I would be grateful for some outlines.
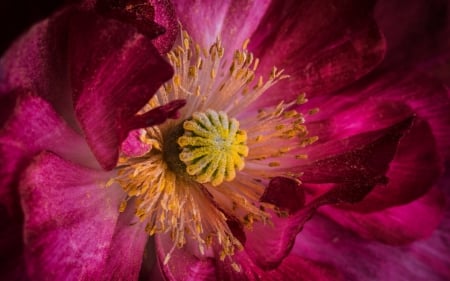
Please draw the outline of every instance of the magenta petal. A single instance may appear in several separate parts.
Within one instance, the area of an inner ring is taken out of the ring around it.
[[[299,281],[307,281],[311,280],[324,281],[343,280],[343,279],[339,271],[334,267],[324,263],[320,263],[305,259],[295,255],[288,255],[276,269],[266,271],[254,265],[244,251],[240,251],[234,257],[234,259],[241,269],[237,272],[230,262],[226,261],[224,263],[217,266],[219,275],[219,280],[253,280],[276,281],[280,280]]]
[[[447,208],[445,219],[439,229],[429,239],[416,242],[407,247],[395,247],[374,241],[368,241],[343,228],[329,220],[320,216],[316,216],[306,224],[303,230],[297,238],[293,251],[294,253],[306,258],[331,264],[340,269],[346,280],[392,280],[419,281],[423,280],[438,281],[450,280],[450,262],[448,255],[450,248],[449,224],[450,220],[450,209]]]
[[[255,264],[264,269],[273,269],[277,267],[288,254],[294,243],[296,236],[306,222],[314,213],[316,205],[315,204],[306,207],[287,217],[282,217],[272,214],[271,225],[266,224],[259,222],[254,223],[251,230],[246,231],[246,238],[245,249]]]
[[[151,149],[151,145],[143,143],[140,139],[141,134],[141,130],[132,130],[128,135],[121,145],[121,150],[125,155],[133,157],[137,157],[142,156],[146,153]]]
[[[29,158],[43,150],[48,150],[77,163],[82,163],[87,166],[94,167],[98,166],[83,138],[67,125],[54,110],[51,105],[41,98],[37,97],[30,93],[24,92],[20,96],[14,109],[14,113],[7,122],[4,127],[0,132],[0,144],[10,152],[17,151],[17,155],[11,156],[5,163],[19,161],[22,157]]]
[[[316,1],[291,1],[273,2],[272,6],[253,37],[249,48],[255,51],[255,55],[261,59],[260,72],[268,75],[273,66],[283,70],[291,77],[269,89],[264,98],[258,101],[259,106],[275,104],[279,101],[294,99],[299,93],[303,91],[312,96],[333,92],[353,82],[369,72],[380,63],[384,56],[385,45],[382,35],[370,16],[372,1]]]
[[[28,273],[33,280],[47,280],[88,279],[101,280],[101,272],[105,270],[105,263],[119,212],[118,208],[122,195],[104,187],[101,183],[106,181],[110,175],[106,173],[87,169],[65,161],[53,154],[43,152],[28,169],[20,187],[21,201],[25,216],[24,232],[26,244],[25,250]]]
[[[435,189],[433,189],[425,195],[419,199],[411,203],[371,213],[364,214],[348,211],[338,210],[330,206],[323,207],[319,210],[346,228],[354,231],[366,239],[376,240],[384,243],[397,245],[410,243],[416,240],[429,237],[441,221],[445,205],[445,199],[442,193]]]
[[[134,213],[133,208],[128,208],[126,212],[120,215],[115,228],[111,243],[109,247],[107,258],[103,273],[100,276],[101,280],[138,280],[139,274],[143,260],[143,255],[151,255],[155,253],[144,253],[145,247],[149,236],[145,230],[145,224],[138,221]]]
[[[127,127],[129,119],[135,115],[153,95],[163,82],[170,78],[173,72],[171,66],[161,57],[148,38],[138,34],[128,27],[114,20],[106,20],[89,13],[76,13],[71,16],[68,24],[69,34],[69,57],[76,115],[86,135],[87,140],[102,166],[106,169],[112,169],[116,164],[119,146],[131,128]]]
[[[371,142],[355,150],[336,156],[332,156],[327,159],[317,161],[310,166],[300,168],[304,173],[300,179],[307,184],[303,186],[312,198],[303,208],[286,217],[272,216],[271,220],[274,228],[259,222],[255,223],[252,230],[246,232],[247,239],[245,246],[249,254],[259,266],[266,268],[272,268],[278,265],[289,252],[294,242],[296,236],[306,222],[313,214],[317,208],[325,204],[345,203],[353,203],[362,200],[377,184],[386,184],[386,179],[384,175],[395,152],[400,138],[411,125],[413,119],[409,118],[390,128],[370,133]],[[320,186],[315,186],[308,183],[327,183],[327,189],[322,190]],[[266,255],[268,251],[272,255]]]
[[[181,0],[174,3],[176,10],[182,25],[189,33],[202,47],[207,48],[220,37],[227,53],[232,54],[236,49],[241,48],[244,41],[249,38],[257,27],[270,2],[266,0],[259,0],[243,1],[235,0],[213,1],[208,0],[194,1]]]
[[[13,92],[19,89],[27,89],[42,97],[49,102],[60,115],[74,127],[78,126],[76,124],[69,86],[69,78],[67,70],[66,51],[67,45],[66,38],[67,32],[65,23],[61,23],[63,16],[59,13],[52,18],[41,22],[34,26],[11,46],[0,59],[0,91],[9,92]]]
[[[197,280],[202,281],[225,280],[264,280],[271,281],[286,280],[297,281],[302,280],[306,281],[313,280],[343,280],[339,272],[331,266],[323,263],[319,263],[292,255],[285,258],[276,269],[267,271],[254,264],[252,260],[245,251],[239,251],[232,256],[232,261],[228,260],[222,261],[205,258],[201,259],[193,256],[189,252],[182,249],[175,249],[167,265],[162,265],[161,263],[168,251],[171,247],[170,238],[158,236],[157,240],[158,256],[163,274],[167,280],[175,281],[184,280]],[[236,265],[240,269],[236,270]]]
[[[12,104],[11,109],[15,114],[11,116],[0,132],[0,186],[0,236],[0,254],[1,266],[5,265],[8,270],[16,270],[16,274],[20,275],[24,272],[22,268],[15,268],[20,262],[23,247],[22,226],[23,220],[17,188],[21,173],[35,154],[43,150],[50,150],[73,161],[96,167],[97,164],[83,138],[70,129],[48,103],[42,99],[25,92],[20,92],[16,104]],[[15,276],[10,278],[4,277],[8,280],[16,280]],[[0,270],[5,274],[5,270]]]
[[[200,258],[196,257],[185,247],[180,249],[176,247],[170,255],[170,259],[167,264],[163,264],[173,245],[170,235],[163,234],[155,236],[158,261],[161,268],[161,271],[167,280],[175,281],[182,280],[188,280],[211,281],[216,280],[215,265],[214,260],[209,258]]]

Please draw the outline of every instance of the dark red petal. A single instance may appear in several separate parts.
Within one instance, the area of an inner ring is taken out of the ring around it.
[[[3,128],[4,123],[6,122],[12,113],[14,109],[16,102],[17,95],[15,93],[9,94],[4,94],[0,93],[0,128]]]
[[[374,184],[383,181],[390,162],[396,153],[397,147],[401,138],[410,128],[413,123],[414,118],[408,118],[388,128],[358,135],[345,141],[340,140],[342,148],[332,148],[336,151],[344,151],[338,154],[332,153],[326,158],[320,159],[306,166],[299,167],[299,172],[302,171],[302,181],[306,183],[349,183],[353,182]],[[327,151],[320,151],[325,148],[319,146],[310,151],[309,156],[313,159],[317,158],[313,153],[320,153],[327,156]],[[342,198],[345,201],[358,201],[363,198],[358,199]],[[352,142],[361,146],[353,147]],[[345,147],[352,149],[350,151],[345,149]]]
[[[305,196],[304,191],[299,181],[283,177],[277,177],[272,179],[271,179],[262,196],[260,199],[261,202],[269,203],[274,205],[282,210],[286,210],[289,213],[294,213],[303,207],[305,203]]]
[[[366,196],[362,202],[349,206],[344,207],[354,211],[367,212],[374,211],[398,205],[409,203],[425,194],[432,186],[438,178],[442,169],[439,156],[428,124],[421,120],[416,119],[414,124],[407,134],[403,137],[393,160],[389,165],[389,169],[386,175],[389,180],[387,186],[379,186]],[[421,140],[419,146],[417,140]]]
[[[72,15],[68,23],[69,35],[69,62],[76,114],[90,146],[104,168],[109,170],[116,165],[119,147],[129,130],[136,129],[128,127],[129,121],[144,105],[153,95],[163,82],[170,78],[173,72],[171,66],[161,57],[148,38],[135,33],[131,28],[113,20],[105,20],[92,13],[79,13]],[[159,121],[164,121],[162,117]]]
[[[386,38],[387,43],[389,47],[384,64],[387,67],[394,67],[398,69],[409,69],[416,64],[423,64],[440,57],[441,52],[447,52],[450,41],[448,39],[450,34],[448,16],[449,18],[450,6],[447,0],[435,0],[431,1],[423,0],[414,0],[410,1],[404,0],[396,1],[382,0],[377,2],[374,12],[375,18]]]
[[[104,15],[134,26],[142,33],[152,39],[156,48],[157,48],[160,53],[166,53],[171,49],[178,33],[178,24],[173,6],[171,2],[166,0],[162,1],[157,1],[153,0],[149,1],[145,0],[98,0],[96,3],[96,9]]]
[[[186,104],[186,100],[174,100],[162,106],[157,107],[143,114],[134,116],[128,122],[128,124],[125,124],[127,130],[134,129],[150,127],[156,125],[163,123],[166,119],[175,119],[179,117],[179,112],[177,111]]]
[[[24,231],[25,251],[28,272],[32,280],[55,280],[82,279],[101,280],[101,273],[105,272],[106,261],[118,215],[118,207],[123,196],[120,192],[115,192],[102,186],[102,182],[106,182],[110,174],[77,166],[50,153],[43,153],[37,157],[33,164],[29,166],[20,186],[21,201],[25,217]]]
[[[315,96],[335,91],[353,82],[369,72],[383,60],[385,46],[383,38],[376,25],[370,16],[373,1],[317,1],[283,1],[279,2],[273,1],[272,6],[253,37],[249,47],[261,61],[259,73],[268,75],[273,66],[283,70],[291,77],[270,88],[262,99],[258,100],[258,106],[277,104],[281,100],[293,100],[302,91],[311,96]]]

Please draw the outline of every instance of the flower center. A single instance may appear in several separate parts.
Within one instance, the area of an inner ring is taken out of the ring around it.
[[[168,262],[175,248],[186,246],[197,249],[201,255],[212,251],[222,259],[231,259],[236,250],[242,249],[244,241],[240,234],[245,229],[251,230],[255,223],[269,224],[273,213],[280,214],[274,205],[259,201],[270,179],[278,176],[297,177],[289,168],[293,162],[306,160],[303,147],[316,141],[318,137],[309,137],[305,124],[305,116],[297,111],[296,107],[307,101],[302,93],[297,100],[249,112],[249,106],[271,87],[287,76],[275,66],[265,79],[257,74],[259,62],[247,49],[248,41],[244,42],[243,47],[227,56],[220,40],[212,44],[209,49],[202,48],[192,40],[186,32],[182,32],[181,43],[168,53],[168,58],[174,67],[175,73],[172,80],[161,87],[143,111],[165,104],[176,99],[185,99],[187,103],[181,111],[181,120],[169,120],[161,125],[140,130],[140,141],[151,148],[143,155],[133,156],[123,154],[117,168],[117,176],[108,183],[119,183],[127,195],[120,208],[122,212],[127,208],[128,202],[132,202],[137,217],[144,223],[148,234],[170,235],[174,246],[166,255],[164,263]]]
[[[186,172],[193,177],[198,183],[210,183],[214,186],[220,185],[224,181],[232,181],[236,176],[236,169],[241,171],[244,167],[244,159],[248,154],[248,148],[246,144],[247,136],[245,131],[239,130],[239,122],[233,118],[228,118],[227,114],[221,111],[208,110],[203,113],[198,112],[194,113],[191,120],[188,120],[183,123],[184,133],[178,140],[178,144],[182,150],[179,156],[180,160],[186,165]]]

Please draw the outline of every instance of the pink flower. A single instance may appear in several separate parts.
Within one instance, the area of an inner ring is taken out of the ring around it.
[[[364,1],[174,1],[122,1],[100,0],[67,7],[35,26],[13,44],[0,61],[1,124],[0,139],[1,170],[0,191],[1,253],[0,276],[7,280],[180,280],[440,280],[450,279],[449,249],[448,176],[438,181],[448,158],[450,125],[448,89],[429,75],[436,75],[434,65],[444,55],[448,30],[439,29],[443,23],[421,30],[429,21],[426,11],[447,11],[436,2],[414,1],[404,12],[416,32],[411,34],[396,22],[398,8],[392,2],[368,3]],[[413,36],[423,36],[424,40],[403,51]]]

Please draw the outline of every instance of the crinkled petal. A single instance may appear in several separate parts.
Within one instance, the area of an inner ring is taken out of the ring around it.
[[[24,212],[25,220],[24,226],[25,252],[28,272],[32,280],[59,280],[82,279],[101,280],[101,274],[105,269],[105,263],[119,212],[118,208],[122,195],[104,187],[102,183],[108,179],[109,174],[74,165],[50,153],[41,153],[28,168],[20,186],[21,201]]]
[[[303,257],[318,261],[329,263],[340,269],[346,280],[384,280],[417,281],[423,280],[442,281],[450,279],[450,261],[447,256],[450,249],[449,225],[450,213],[447,208],[445,220],[431,238],[416,242],[407,247],[385,245],[375,241],[367,241],[348,230],[321,216],[317,215],[307,224],[297,238],[293,252]]]
[[[323,99],[313,99],[311,107],[319,106],[323,109],[316,115],[308,118],[313,120],[308,124],[311,134],[319,136],[318,147],[334,154],[333,146],[327,149],[329,145],[340,141],[347,142],[347,137],[388,127],[409,116],[415,116],[415,122],[409,131],[403,136],[398,149],[386,175],[390,179],[387,187],[376,188],[359,204],[347,207],[361,211],[370,211],[407,203],[423,195],[434,183],[437,177],[442,171],[442,160],[449,151],[450,115],[449,117],[450,103],[446,89],[436,81],[414,73],[385,73],[380,76],[371,77],[353,88],[345,90],[341,94]],[[421,145],[417,146],[417,139],[421,139]],[[312,151],[310,157],[315,158]],[[391,192],[384,192],[387,188]],[[415,177],[420,173],[421,177]]]
[[[25,273],[23,269],[23,236],[22,231],[23,217],[17,192],[17,188],[21,173],[35,154],[45,149],[50,150],[76,162],[94,166],[97,165],[82,137],[69,128],[46,101],[27,92],[15,92],[13,97],[21,96],[11,104],[9,109],[12,113],[0,132],[0,160],[2,164],[0,168],[0,225],[0,235],[1,239],[0,246],[0,253],[1,266],[6,266],[0,270],[5,280],[20,280]]]
[[[269,281],[286,280],[296,281],[301,280],[343,280],[340,274],[334,267],[324,263],[319,263],[293,255],[286,257],[280,265],[275,269],[267,271],[257,266],[247,254],[245,250],[237,252],[230,260],[221,261],[208,258],[200,259],[192,256],[189,252],[182,249],[175,249],[172,257],[166,265],[161,264],[171,246],[170,238],[166,237],[166,239],[160,236],[157,240],[158,256],[163,274],[168,280],[231,280],[265,280]]]
[[[366,140],[372,140],[357,149],[314,162],[311,166],[305,166],[300,169],[303,173],[301,178],[304,183],[302,187],[307,193],[305,206],[286,216],[273,214],[271,220],[273,226],[257,222],[253,225],[252,230],[246,231],[247,241],[245,247],[255,263],[262,267],[274,269],[289,252],[297,235],[305,223],[314,213],[318,207],[328,204],[345,203],[353,203],[361,201],[376,185],[386,184],[385,174],[397,148],[399,140],[411,125],[412,119],[407,119],[387,129],[374,132],[366,135]],[[305,198],[297,200],[299,205],[303,204]],[[296,194],[284,194],[288,197]],[[272,255],[267,255],[268,250]]]
[[[332,219],[346,228],[354,231],[364,238],[372,240],[376,240],[384,243],[396,245],[408,244],[417,240],[429,237],[437,227],[441,221],[445,205],[445,198],[442,193],[435,189],[431,189],[429,192],[420,198],[408,204],[394,207],[370,213],[365,214],[349,211],[341,210],[328,206],[321,208],[320,212],[325,214]]]
[[[75,13],[68,22],[69,38],[69,62],[76,114],[90,146],[104,168],[109,169],[113,168],[116,164],[120,144],[130,130],[135,128],[126,127],[134,116],[153,95],[158,88],[172,75],[173,71],[170,65],[161,57],[148,38],[138,34],[127,26],[113,20],[106,20],[90,13]]]
[[[219,38],[221,39],[227,53],[232,54],[236,49],[241,48],[245,40],[250,38],[252,34],[256,29],[270,2],[267,0],[236,0],[214,1],[205,0],[199,1],[189,1],[183,0],[181,1],[175,1],[175,7],[183,28],[187,30],[188,32],[202,47],[207,48]]]
[[[126,127],[134,116],[153,95],[163,82],[170,78],[173,72],[171,66],[162,58],[150,39],[138,33],[132,25],[124,24],[118,21],[104,18],[95,13],[78,9],[70,6],[49,19],[35,26],[10,49],[0,63],[0,90],[7,91],[16,88],[27,88],[49,101],[55,108],[73,127],[81,126],[92,150],[104,168],[109,169],[115,166],[120,145],[130,129]]]
[[[276,104],[281,100],[292,100],[303,91],[312,96],[333,92],[353,82],[369,72],[380,63],[384,55],[385,46],[383,38],[376,25],[370,17],[370,11],[373,5],[372,1],[353,1],[283,1],[279,2],[273,1],[272,6],[253,37],[249,47],[261,61],[259,71],[262,75],[268,75],[274,66],[285,71],[290,77],[274,86],[265,93],[264,98],[259,99],[255,106],[264,106]]]

